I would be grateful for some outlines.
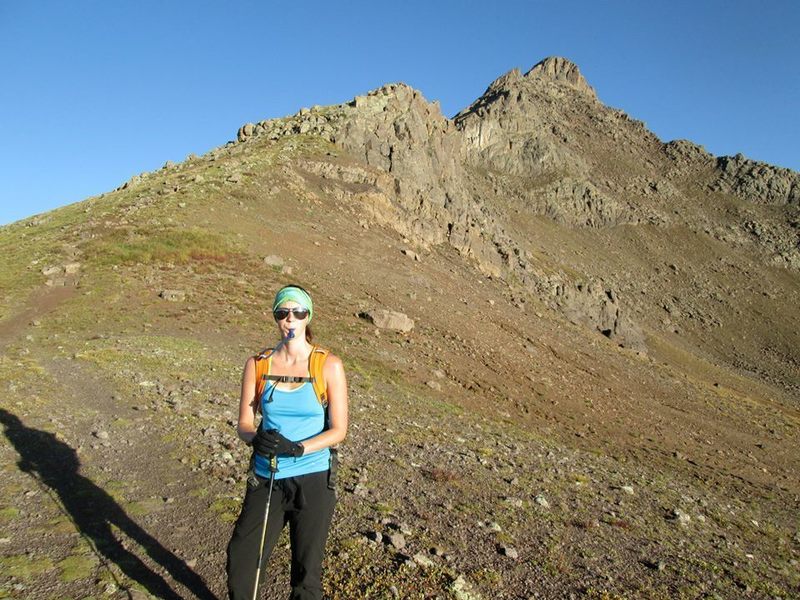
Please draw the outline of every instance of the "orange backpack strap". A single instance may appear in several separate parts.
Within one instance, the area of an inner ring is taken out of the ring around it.
[[[314,390],[318,400],[323,406],[327,406],[327,388],[324,376],[324,364],[330,351],[314,345],[309,356],[309,364],[308,368]],[[272,348],[267,348],[260,353],[254,356],[255,366],[255,376],[256,398],[260,399],[265,389],[269,373],[270,359]]]
[[[258,405],[256,410],[260,412],[260,400],[265,388],[269,369],[269,358],[272,352],[272,348],[267,348],[260,353],[254,356],[255,366],[255,377],[256,397]]]
[[[309,357],[309,371],[318,401],[325,407],[328,403],[326,382],[324,376],[324,363],[327,358],[329,351],[318,346],[314,346]]]

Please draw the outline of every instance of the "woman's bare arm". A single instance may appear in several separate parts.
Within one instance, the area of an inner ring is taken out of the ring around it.
[[[341,359],[334,355],[328,355],[324,367],[324,374],[327,388],[328,404],[328,410],[330,414],[330,428],[315,436],[302,442],[305,454],[317,451],[341,442],[346,436],[348,425],[348,394],[346,377]]]
[[[257,405],[257,400],[255,397],[256,386],[255,377],[255,360],[251,356],[247,361],[245,365],[242,377],[237,433],[241,439],[248,443],[251,442],[256,433],[255,421]]]

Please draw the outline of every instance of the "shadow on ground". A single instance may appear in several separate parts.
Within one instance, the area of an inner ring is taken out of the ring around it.
[[[136,555],[124,547],[111,528],[115,527],[140,546],[154,562],[166,570],[178,582],[182,584],[197,598],[205,600],[218,600],[201,578],[180,559],[129,517],[119,504],[109,494],[79,472],[80,463],[76,451],[50,433],[25,426],[16,415],[0,408],[0,421],[4,424],[6,437],[14,446],[20,457],[18,465],[21,470],[31,475],[55,493],[81,534],[89,540],[102,558],[113,563],[130,579],[158,598],[179,600],[183,597]]]

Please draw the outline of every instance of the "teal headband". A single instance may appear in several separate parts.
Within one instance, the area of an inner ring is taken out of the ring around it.
[[[277,292],[272,308],[273,312],[284,303],[288,301],[293,301],[297,303],[303,308],[307,309],[309,313],[308,321],[310,322],[313,316],[313,304],[310,296],[303,289],[293,286],[286,286]]]

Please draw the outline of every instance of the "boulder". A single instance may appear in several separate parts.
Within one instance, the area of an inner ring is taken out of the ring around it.
[[[450,587],[450,591],[457,600],[481,600],[481,596],[466,579],[463,575],[459,575],[452,583]]]
[[[284,262],[283,258],[277,255],[269,255],[264,258],[264,264],[268,266],[273,267],[280,268],[284,266]]]
[[[607,287],[596,281],[573,284],[563,282],[555,284],[552,289],[555,305],[572,323],[590,327],[622,346],[641,352],[646,352],[644,336],[640,328],[627,317],[614,290]]]
[[[183,290],[171,290],[165,289],[167,290],[162,290],[159,294],[160,297],[165,300],[175,302],[180,302],[185,300],[186,294]]]
[[[241,142],[254,135],[255,125],[252,123],[248,123],[239,128],[237,135],[237,139]]]
[[[410,332],[414,326],[413,320],[403,313],[399,312],[382,309],[375,309],[370,311],[362,313],[358,316],[367,320],[380,329],[387,329],[404,333]]]

